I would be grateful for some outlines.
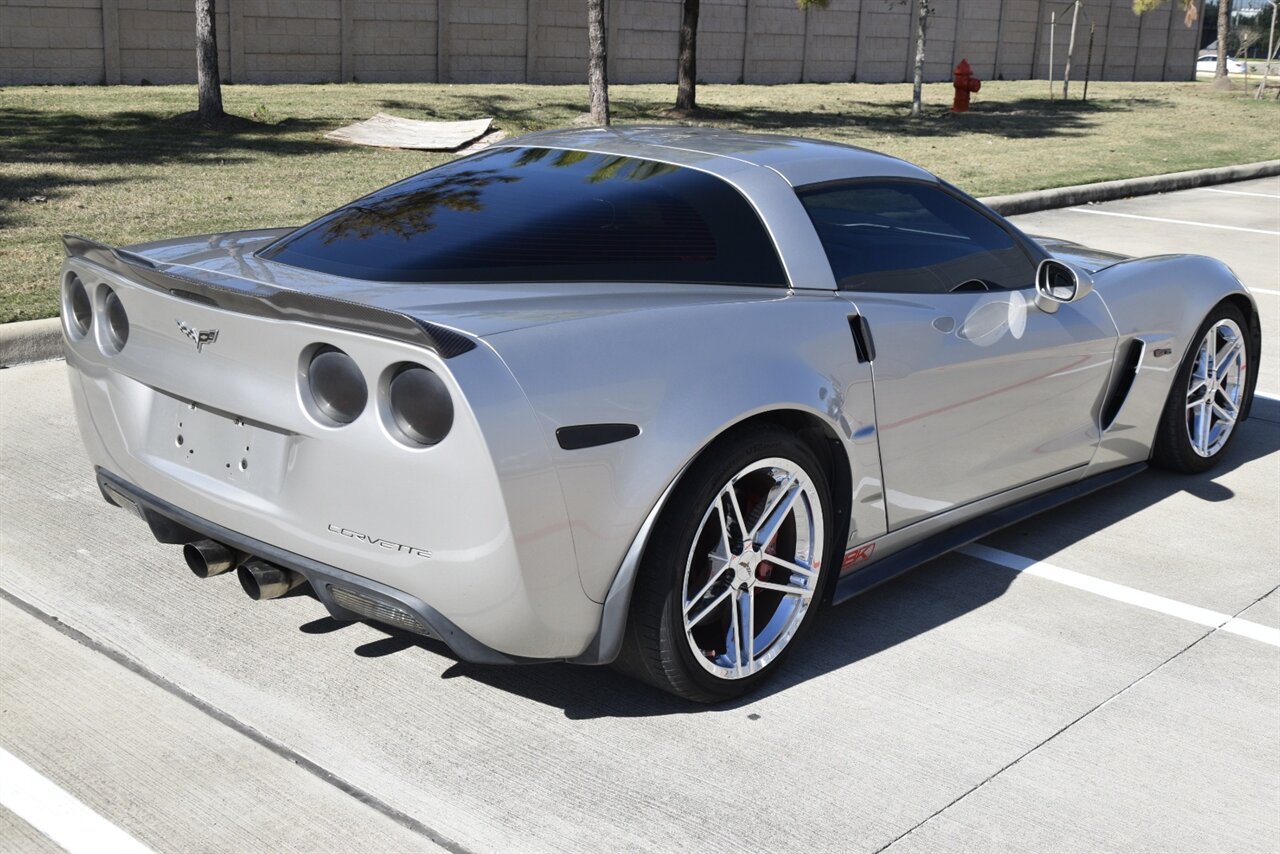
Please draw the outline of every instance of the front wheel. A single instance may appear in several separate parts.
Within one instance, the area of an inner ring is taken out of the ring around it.
[[[1157,433],[1152,460],[1163,468],[1195,474],[1206,471],[1221,458],[1235,435],[1240,415],[1245,409],[1250,366],[1245,331],[1247,325],[1241,312],[1232,305],[1224,304],[1214,309],[1201,325],[1175,377]]]
[[[763,427],[736,435],[713,447],[689,469],[654,527],[637,579],[619,668],[672,693],[701,702],[721,701],[744,694],[777,669],[817,609],[831,528],[829,488],[825,471],[808,447],[791,433],[774,427]]]

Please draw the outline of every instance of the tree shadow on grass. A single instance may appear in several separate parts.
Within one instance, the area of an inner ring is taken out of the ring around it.
[[[746,105],[709,104],[687,117],[672,116],[669,101],[616,98],[611,104],[614,121],[725,126],[751,131],[782,133],[829,131],[834,135],[905,135],[943,138],[967,134],[982,134],[1025,139],[1086,136],[1104,116],[1133,111],[1173,107],[1169,102],[1154,98],[1112,99],[1087,101],[1038,98],[975,102],[967,114],[953,114],[946,105],[927,105],[923,116],[912,120],[907,102],[844,101],[833,91],[830,108],[824,103],[809,111],[793,107],[775,107],[765,103]],[[533,129],[547,126],[546,118],[559,112],[568,120],[584,112],[586,103],[570,100],[539,101],[499,94],[470,96],[460,95],[446,104],[396,99],[377,102],[382,109],[422,113],[439,120],[459,120],[491,115],[499,126],[510,130]]]
[[[98,116],[17,108],[0,111],[0,138],[6,138],[3,160],[10,163],[52,163],[69,165],[140,164],[199,161],[214,158],[224,161],[246,160],[257,154],[302,155],[331,148],[333,143],[303,136],[326,127],[328,123],[317,119],[291,119],[274,124],[246,122],[225,128],[205,128],[151,112],[126,111]]]
[[[501,94],[470,96],[460,95],[445,103],[394,99],[385,99],[377,102],[380,109],[420,114],[407,117],[425,120],[456,121],[492,116],[496,126],[507,131],[523,132],[548,127],[547,119],[562,113],[566,121],[585,112],[587,107],[585,100],[540,100],[536,98],[518,98]],[[621,116],[615,109],[615,119]]]
[[[70,193],[72,187],[85,188],[99,188],[132,180],[124,177],[73,177],[61,172],[43,171],[24,175],[0,174],[0,229],[17,226],[22,218],[19,214],[23,208],[56,202]]]
[[[316,135],[328,122],[293,119],[275,124],[258,124],[247,120],[228,127],[209,129],[149,112],[127,111],[98,116],[86,116],[77,113],[8,108],[0,112],[0,139],[5,140],[0,161],[7,165],[34,165],[44,168],[31,174],[7,174],[0,182],[0,225],[14,218],[21,199],[39,195],[53,200],[72,186],[96,186],[133,179],[125,177],[107,178],[94,173],[98,167],[126,165],[144,166],[204,162],[217,165],[249,161],[266,155],[289,156],[332,150],[333,144]]]
[[[862,101],[841,103],[852,108],[839,111],[817,111],[799,114],[793,109],[779,109],[766,106],[730,106],[718,105],[701,108],[698,119],[702,123],[731,124],[753,130],[783,133],[800,127],[889,136],[899,134],[921,137],[943,138],[967,134],[989,134],[1002,137],[1027,139],[1086,136],[1106,115],[1137,110],[1171,106],[1166,102],[1154,99],[1109,100],[1089,102],[1024,98],[1013,100],[973,104],[969,113],[957,114],[942,106],[927,107],[921,117],[913,119],[908,115],[909,105]]]

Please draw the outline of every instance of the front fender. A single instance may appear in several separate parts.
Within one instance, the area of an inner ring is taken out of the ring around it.
[[[1256,331],[1256,306],[1247,290],[1225,264],[1210,257],[1189,255],[1165,255],[1122,262],[1093,274],[1096,291],[1102,296],[1116,324],[1119,334],[1118,354],[1125,354],[1133,341],[1140,350],[1132,386],[1111,424],[1106,428],[1090,469],[1096,471],[1128,463],[1145,461],[1150,457],[1156,431],[1176,373],[1201,322],[1216,305],[1228,298],[1244,299],[1250,307],[1249,318]],[[1251,341],[1250,357],[1256,365],[1258,339]]]

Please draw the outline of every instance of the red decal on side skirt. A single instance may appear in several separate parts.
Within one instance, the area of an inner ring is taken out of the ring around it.
[[[845,571],[856,565],[864,562],[870,558],[875,549],[875,543],[871,542],[860,546],[852,550],[846,552],[843,560],[841,570]]]

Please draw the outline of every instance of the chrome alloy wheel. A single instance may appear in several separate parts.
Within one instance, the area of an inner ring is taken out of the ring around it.
[[[1247,368],[1244,336],[1234,320],[1223,319],[1213,325],[1202,340],[1190,374],[1186,399],[1186,424],[1191,447],[1200,457],[1211,457],[1225,445],[1238,419],[1246,388]]]
[[[742,469],[724,486],[704,514],[686,563],[682,592],[683,624],[693,656],[706,671],[725,680],[741,679],[760,671],[779,655],[794,636],[811,604],[819,581],[824,537],[822,504],[817,487],[803,469],[793,461],[776,457],[759,460]]]

